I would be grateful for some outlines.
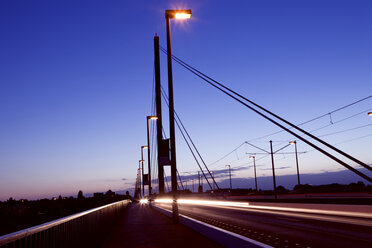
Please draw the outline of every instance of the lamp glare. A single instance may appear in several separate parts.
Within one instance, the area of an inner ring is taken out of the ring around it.
[[[175,19],[190,19],[191,18],[191,14],[185,13],[176,13],[175,15]]]

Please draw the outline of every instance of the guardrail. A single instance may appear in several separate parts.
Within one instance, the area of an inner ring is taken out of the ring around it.
[[[126,207],[131,202],[129,199],[117,202],[59,219],[36,226],[2,236],[0,236],[0,248],[38,247],[47,247],[99,247],[102,241],[105,237],[106,232],[114,222],[116,218]]]

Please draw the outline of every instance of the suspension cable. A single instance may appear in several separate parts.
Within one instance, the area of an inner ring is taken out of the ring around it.
[[[268,113],[281,121],[316,140],[326,146],[338,152],[353,161],[361,165],[369,170],[372,170],[370,166],[362,162],[320,139],[291,123],[255,103],[232,90],[221,84],[192,67],[187,64],[172,54],[173,59],[179,64],[191,72],[211,85],[242,104],[267,120],[278,126],[286,131],[304,142],[340,164],[352,171],[356,174],[370,182],[372,182],[372,178],[360,172],[336,157],[314,144],[299,135],[300,134],[295,133],[288,128],[279,123],[246,103],[241,100],[236,97],[238,97],[252,104],[267,113]],[[164,48],[160,49],[165,53],[167,53]],[[211,81],[215,82],[216,84],[212,83]]]
[[[212,191],[212,189],[211,185],[202,168],[191,147],[189,143],[186,138],[185,134],[183,132],[179,123],[179,122],[182,123],[176,111],[174,111],[175,113],[176,118],[175,119],[176,124],[182,135],[187,145],[199,167],[210,188]],[[166,94],[164,93],[164,89],[162,89],[162,96],[164,99],[168,107],[169,107]],[[212,176],[211,177],[213,180],[218,189],[220,189]],[[204,162],[204,160],[202,160],[209,173],[210,173]],[[192,137],[188,136],[190,140],[192,139],[190,138]],[[195,146],[194,145],[195,150],[197,150]],[[183,124],[182,126],[184,127]],[[186,129],[185,130],[186,132]],[[200,157],[200,154],[199,155]]]
[[[225,86],[213,79],[191,66],[186,63],[177,57],[172,55],[173,60],[174,60],[179,64],[194,74],[198,76],[210,84],[217,88],[223,92],[241,103],[257,113],[260,111],[256,111],[253,107],[249,106],[236,98],[229,94],[224,90],[226,90],[233,94],[250,103],[265,112],[273,116],[283,122],[308,136],[331,149],[337,152],[367,169],[372,171],[372,168],[368,165],[361,161],[344,152],[328,143],[322,140],[308,132],[279,116],[250,100],[236,92]],[[162,51],[167,54],[167,51],[161,47]],[[218,87],[210,81],[212,81],[221,87]],[[283,126],[276,122],[278,126],[283,127]],[[267,119],[262,113],[260,115]],[[286,129],[287,132],[290,131],[287,127]],[[341,162],[345,165],[347,163]],[[372,179],[368,177],[371,182]],[[268,120],[272,120],[270,117]],[[293,134],[292,130],[290,133]],[[349,167],[351,166],[346,165]]]

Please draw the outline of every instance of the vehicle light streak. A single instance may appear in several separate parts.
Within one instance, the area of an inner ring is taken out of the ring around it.
[[[334,215],[341,216],[353,217],[362,218],[372,218],[372,212],[353,212],[349,211],[329,210],[318,209],[312,208],[312,204],[307,205],[311,208],[297,208],[286,207],[266,206],[252,205],[247,202],[237,202],[223,201],[207,200],[185,199],[178,199],[178,203],[181,204],[200,205],[204,206],[227,207],[238,207],[241,209],[246,209],[269,210],[291,212],[298,212],[312,214]],[[162,198],[164,199],[156,199],[154,203],[172,203],[172,199]]]

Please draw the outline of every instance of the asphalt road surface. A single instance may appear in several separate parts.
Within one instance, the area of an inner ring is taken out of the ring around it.
[[[239,234],[275,247],[351,247],[355,248],[360,247],[372,247],[372,219],[368,218],[358,217],[339,216],[323,214],[280,211],[257,209],[247,209],[238,207],[224,206],[207,206],[187,204],[179,204],[179,213],[204,222]],[[157,206],[169,209],[171,209],[170,204],[162,203],[156,203]]]

